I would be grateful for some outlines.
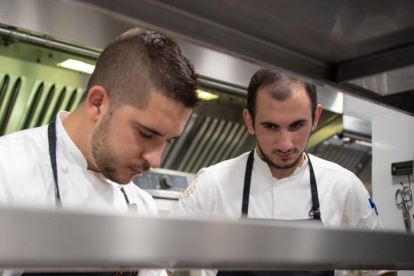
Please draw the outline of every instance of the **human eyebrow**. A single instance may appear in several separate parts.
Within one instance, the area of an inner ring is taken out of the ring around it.
[[[272,122],[264,121],[266,122],[261,122],[260,125],[267,127],[271,126],[274,127],[280,127],[280,126]]]

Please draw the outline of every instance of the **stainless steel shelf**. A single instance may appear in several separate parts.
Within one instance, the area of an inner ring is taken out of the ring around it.
[[[245,269],[249,268],[283,270],[292,269],[414,269],[414,235],[402,233],[393,233],[326,229],[307,223],[299,225],[292,223],[269,221],[197,221],[166,219],[142,218],[126,215],[122,216],[110,215],[71,213],[63,211],[44,211],[0,209],[0,268],[9,268],[31,270],[102,270],[122,268],[174,268],[178,269],[195,268]]]

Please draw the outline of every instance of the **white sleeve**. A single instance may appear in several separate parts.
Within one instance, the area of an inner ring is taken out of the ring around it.
[[[359,179],[354,175],[352,179],[353,180],[353,184],[347,199],[345,209],[345,217],[351,227],[367,229],[372,230],[383,230],[382,225],[380,219],[378,215],[378,210],[373,200],[371,199],[369,194],[365,187]]]
[[[202,275],[200,276],[213,276],[217,275],[218,271],[219,270],[201,270],[200,274]]]
[[[388,273],[397,272],[393,270],[392,271],[388,270],[361,270],[362,274],[362,275],[367,276],[380,276],[385,274]]]
[[[152,269],[154,270],[149,270],[143,269],[145,270],[140,270],[138,274],[140,276],[167,276],[166,270],[158,270]]]
[[[202,169],[197,175],[189,187],[188,187],[179,200],[178,204],[173,209],[170,214],[171,216],[176,217],[199,218],[208,218],[212,216],[214,205],[214,186],[213,179],[211,175],[207,169]]]

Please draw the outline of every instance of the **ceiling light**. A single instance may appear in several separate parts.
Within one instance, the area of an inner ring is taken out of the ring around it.
[[[213,100],[219,98],[219,96],[215,94],[201,90],[199,90],[201,89],[197,90],[198,97],[203,100],[208,101]]]
[[[90,64],[86,63],[76,60],[72,59],[69,59],[61,63],[58,63],[57,66],[73,70],[78,71],[83,73],[92,74],[92,73],[94,70],[95,66]]]

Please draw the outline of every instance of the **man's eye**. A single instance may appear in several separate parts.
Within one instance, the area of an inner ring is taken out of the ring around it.
[[[303,126],[305,124],[303,123],[298,123],[293,125],[292,124],[292,128],[299,128]]]
[[[139,131],[140,135],[144,138],[148,139],[152,138],[152,134],[149,134],[149,135],[141,131]]]
[[[277,127],[274,125],[268,124],[270,125],[265,125],[263,126],[267,129],[274,129]]]

